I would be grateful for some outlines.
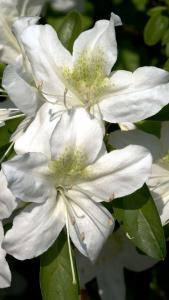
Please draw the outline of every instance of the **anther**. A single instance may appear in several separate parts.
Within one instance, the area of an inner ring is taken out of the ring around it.
[[[114,194],[113,192],[111,196],[109,199],[110,203],[113,199],[114,200],[115,195]]]
[[[83,231],[80,235],[81,242],[82,241],[84,241],[85,237],[85,235]]]
[[[109,217],[108,224],[109,225],[111,226],[113,224],[113,220],[110,218]]]
[[[76,221],[74,217],[71,217],[71,220],[73,227],[76,223]]]
[[[130,233],[126,233],[127,238],[131,240],[135,238],[133,237],[132,237],[128,234]]]

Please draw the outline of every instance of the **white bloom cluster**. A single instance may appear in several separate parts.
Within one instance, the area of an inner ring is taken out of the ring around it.
[[[114,225],[114,219],[110,213],[100,202],[109,202],[116,198],[131,194],[148,182],[161,216],[163,224],[167,223],[168,194],[163,196],[164,188],[160,191],[160,185],[155,184],[156,174],[163,168],[159,162],[153,164],[153,173],[151,174],[153,152],[151,145],[158,151],[158,143],[154,137],[149,137],[135,129],[132,123],[142,120],[155,114],[164,106],[169,103],[169,73],[156,67],[140,67],[135,72],[121,71],[111,72],[117,58],[117,47],[115,33],[115,26],[121,25],[121,19],[112,12],[110,20],[101,20],[96,23],[93,28],[80,34],[74,43],[73,54],[64,48],[55,31],[50,25],[38,25],[39,15],[45,0],[0,0],[0,60],[7,64],[3,75],[2,84],[12,103],[13,107],[0,109],[0,123],[15,117],[25,117],[11,139],[16,155],[10,160],[2,163],[0,177],[0,287],[6,287],[10,285],[11,275],[5,257],[6,252],[20,260],[28,259],[41,255],[53,244],[64,227],[66,228],[74,282],[75,277],[71,253],[71,240],[81,253],[92,261],[96,260],[104,244],[113,231]],[[108,153],[104,142],[105,126],[105,121],[111,123],[121,123],[121,128],[131,128],[131,131],[113,132],[110,138],[110,143],[117,149]],[[13,220],[13,226],[4,236],[2,224],[3,220],[11,215],[22,203],[22,208],[17,211]],[[105,296],[107,300],[112,299]]]

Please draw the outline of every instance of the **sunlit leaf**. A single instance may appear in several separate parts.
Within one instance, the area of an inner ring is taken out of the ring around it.
[[[168,28],[169,24],[169,18],[166,16],[161,15],[163,14],[156,14],[152,16],[147,23],[144,30],[144,40],[147,45],[152,46],[158,43],[161,39],[163,35]]]
[[[82,24],[81,17],[79,13],[74,11],[72,12],[70,12],[64,19],[58,30],[58,36],[64,46],[71,52],[72,52],[73,44],[76,39],[80,33],[81,32]]]
[[[156,259],[164,259],[166,254],[166,249],[164,233],[161,223],[160,218],[155,205],[148,188],[145,184],[141,189],[130,195],[113,201],[113,205],[115,216],[128,236],[135,245],[146,254]]]

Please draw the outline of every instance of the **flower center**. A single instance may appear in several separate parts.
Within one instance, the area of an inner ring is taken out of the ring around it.
[[[103,53],[99,48],[94,55],[87,51],[83,51],[75,63],[72,69],[64,67],[63,71],[63,75],[67,88],[71,90],[78,96],[85,106],[90,107],[99,102],[99,98],[103,95],[104,91],[108,88],[109,84],[109,80],[105,73],[105,62]]]
[[[52,173],[52,177],[54,178],[56,188],[61,186],[66,188],[71,187],[73,183],[74,184],[81,181],[84,177],[88,176],[87,175],[85,171],[86,163],[86,156],[83,151],[75,150],[77,151],[75,151],[71,149],[66,149],[63,155],[61,155],[59,159],[54,161],[50,161],[49,164],[49,168]]]

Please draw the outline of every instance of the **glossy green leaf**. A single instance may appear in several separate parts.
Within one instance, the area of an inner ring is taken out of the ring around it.
[[[47,19],[47,24],[51,25],[55,30],[57,33],[58,31],[58,30],[61,25],[62,24],[65,17],[63,16],[48,16]]]
[[[41,263],[40,270],[40,282],[42,295],[44,300],[79,300],[79,294],[78,285],[73,285],[72,280],[72,275],[70,263],[70,259],[68,249],[67,239],[63,231],[50,249],[41,256],[40,263]]]
[[[145,184],[141,189],[130,195],[113,201],[113,205],[115,216],[128,236],[135,245],[146,254],[156,259],[164,259],[166,254],[166,249],[164,233],[161,223],[160,218],[155,205],[148,188]]]
[[[80,33],[82,28],[82,25],[81,16],[78,12],[72,11],[74,12],[70,12],[64,19],[58,30],[58,36],[64,46],[71,52],[72,52],[74,42]]]
[[[152,46],[158,43],[161,39],[163,35],[168,28],[169,24],[169,18],[166,16],[161,15],[163,14],[156,14],[152,16],[147,23],[144,30],[144,40],[147,45]]]

